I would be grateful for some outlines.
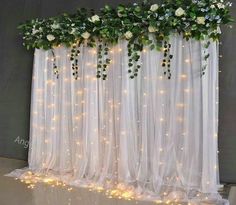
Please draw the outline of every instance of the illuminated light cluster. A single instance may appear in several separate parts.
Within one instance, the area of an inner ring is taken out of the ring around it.
[[[35,188],[36,184],[39,183],[44,183],[53,187],[57,186],[66,187],[66,184],[60,181],[55,178],[52,178],[42,174],[34,174],[33,172],[29,171],[26,172],[26,173],[19,178],[15,178],[16,180],[20,180],[21,182],[26,184],[29,189],[31,189]],[[72,188],[70,186],[68,189],[72,190]]]
[[[145,196],[142,195],[136,192],[133,186],[126,185],[122,183],[112,182],[114,181],[107,180],[105,184],[109,187],[115,187],[110,189],[105,189],[104,187],[100,185],[95,183],[91,183],[84,187],[86,187],[91,193],[91,191],[100,193],[104,193],[106,197],[111,198],[127,200],[143,200],[150,197],[149,195]],[[56,187],[60,187],[70,192],[74,189],[70,186],[68,186],[63,182],[54,177],[50,177],[46,175],[40,174],[35,174],[30,171],[29,171],[22,175],[20,179],[21,182],[26,184],[29,189],[33,189],[35,188],[37,183],[43,183],[53,188]],[[164,192],[160,195],[164,196],[159,199],[154,201],[155,203],[160,204],[166,204],[181,205],[179,196],[178,195],[174,193],[174,195],[172,199],[168,199],[168,197],[171,192],[168,194],[167,192]],[[195,195],[198,197],[202,197],[202,194],[198,193]],[[175,177],[176,181],[180,180],[179,176]],[[210,186],[210,184],[209,180],[205,183]],[[208,199],[207,195],[206,197],[205,195],[204,199]],[[78,154],[79,158],[83,156]],[[160,161],[160,165],[164,164]],[[167,180],[169,180],[169,177],[166,177]],[[115,174],[119,174],[116,171]],[[18,180],[18,177],[14,179]],[[190,205],[190,203],[187,204]]]

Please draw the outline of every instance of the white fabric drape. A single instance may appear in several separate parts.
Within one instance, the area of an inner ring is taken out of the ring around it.
[[[142,199],[159,200],[172,200],[196,202],[214,200],[215,204],[226,203],[220,199],[217,192],[218,178],[217,136],[218,118],[218,46],[216,42],[211,42],[209,48],[205,49],[203,43],[193,40],[185,41],[181,36],[173,35],[170,39],[172,56],[171,69],[172,77],[169,81],[163,74],[163,68],[161,64],[163,53],[146,49],[142,52],[141,59],[142,65],[136,79],[129,79],[128,68],[127,41],[122,41],[111,49],[110,55],[112,62],[108,70],[108,79],[104,81],[96,78],[97,55],[95,53],[96,49],[80,46],[81,53],[78,58],[79,68],[79,79],[74,81],[69,57],[70,49],[63,47],[55,48],[56,62],[59,68],[59,80],[53,73],[51,51],[36,50],[33,75],[29,161],[29,169],[35,172],[51,174],[72,185],[79,186],[94,184],[107,188],[120,187],[131,187],[136,194]],[[206,74],[201,77],[201,71],[203,63],[204,50],[210,53]]]

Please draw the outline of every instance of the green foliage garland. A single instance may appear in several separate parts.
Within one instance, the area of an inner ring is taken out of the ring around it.
[[[145,45],[151,49],[163,50],[163,60],[162,65],[165,73],[169,79],[171,77],[170,66],[170,62],[173,56],[170,53],[170,44],[168,43],[169,37],[172,33],[182,34],[183,38],[187,40],[191,38],[202,41],[209,39],[218,40],[220,36],[219,26],[223,24],[228,24],[233,21],[229,12],[231,3],[220,0],[165,0],[158,4],[145,1],[139,4],[135,3],[131,5],[120,5],[114,8],[107,5],[96,14],[94,10],[80,9],[74,14],[66,14],[46,19],[34,19],[20,25],[19,28],[23,35],[24,45],[28,49],[35,48],[48,50],[52,48],[54,72],[58,77],[58,69],[55,63],[55,56],[53,48],[62,44],[68,47],[72,47],[70,57],[72,64],[73,74],[76,80],[78,77],[78,65],[79,45],[84,44],[90,47],[97,47],[98,52],[97,77],[105,80],[107,77],[107,68],[111,61],[109,58],[109,45],[117,44],[119,39],[126,39],[128,42],[128,50],[129,60],[128,65],[130,78],[134,78],[138,75],[138,71],[141,67],[140,62],[140,55]]]

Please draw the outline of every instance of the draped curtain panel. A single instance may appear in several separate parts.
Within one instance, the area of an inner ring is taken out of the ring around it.
[[[127,71],[128,67],[127,42],[122,40],[115,46],[111,47],[110,56],[112,61],[109,67],[107,80],[97,79],[96,74],[97,59],[96,48],[80,47],[81,54],[78,58],[79,67],[77,80],[73,78],[70,59],[70,49],[62,46],[55,49],[56,60],[59,70],[59,79],[53,73],[53,63],[51,51],[36,50],[33,75],[29,162],[29,168],[24,170],[16,170],[11,174],[19,177],[27,170],[31,170],[35,173],[42,173],[56,177],[70,185],[81,186],[88,186],[92,184],[107,189],[119,188],[132,191],[137,198],[148,200],[175,201],[199,203],[207,200],[221,205],[228,202],[222,199],[217,192],[219,183],[218,176],[217,136],[218,122],[218,42],[211,42],[209,48],[204,48],[204,42],[192,40],[186,41],[179,35],[172,35],[170,40],[173,57],[170,68],[172,75],[171,79],[166,79],[162,65],[163,53],[146,48],[142,53],[141,58],[142,65],[137,78],[130,79]],[[210,53],[205,74],[201,75],[206,51]]]

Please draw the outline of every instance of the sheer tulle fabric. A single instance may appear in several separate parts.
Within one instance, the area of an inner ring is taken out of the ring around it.
[[[107,189],[121,186],[131,188],[141,199],[154,200],[174,200],[197,203],[204,201],[210,201],[214,204],[222,204],[228,202],[221,199],[217,192],[218,180],[217,136],[218,118],[218,44],[212,41],[208,49],[204,48],[203,42],[192,40],[187,42],[180,36],[172,36],[170,40],[172,57],[171,68],[172,77],[169,81],[163,74],[164,70],[161,64],[163,53],[146,49],[142,52],[141,59],[142,65],[137,78],[129,79],[128,71],[127,42],[122,41],[111,49],[110,54],[112,62],[108,70],[108,79],[104,81],[96,78],[97,55],[95,53],[95,49],[81,46],[81,53],[78,58],[79,68],[79,79],[75,81],[72,74],[71,63],[69,58],[70,50],[64,47],[56,48],[55,53],[59,70],[59,80],[53,73],[51,51],[36,50],[33,77],[30,139],[29,162],[29,169],[15,171],[12,174],[18,177],[27,170],[32,170],[37,173],[45,173],[59,178],[69,184],[77,186],[85,186],[92,183]],[[205,74],[201,78],[201,71],[206,51],[210,53]]]

